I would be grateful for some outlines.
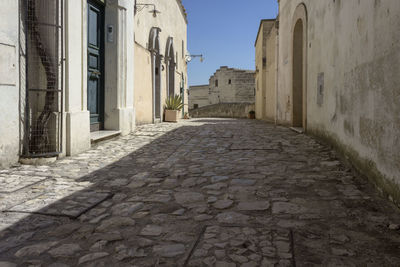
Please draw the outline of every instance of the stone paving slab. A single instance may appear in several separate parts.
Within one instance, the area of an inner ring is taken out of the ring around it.
[[[4,175],[4,176],[0,174],[0,183],[2,186],[2,188],[0,188],[0,194],[3,193],[9,193],[14,192],[33,185],[47,179],[47,177],[41,176],[29,176],[29,179],[26,179],[29,174],[29,172],[25,174],[22,174],[23,179],[21,179],[21,175]]]
[[[264,228],[250,227],[245,225],[228,227],[215,225],[211,226],[207,226],[201,239],[188,262],[188,266],[234,266],[238,263],[242,266],[272,266],[276,264],[280,266],[294,266],[293,256],[291,234],[290,230],[285,229],[277,230],[273,230],[263,227]]]
[[[134,133],[97,144],[88,151],[76,156],[62,159],[48,166],[22,166],[0,171],[0,188],[7,188],[0,197],[0,266],[294,266],[400,266],[400,212],[393,204],[385,200],[364,178],[359,176],[349,167],[343,164],[334,151],[305,135],[298,134],[288,129],[253,120],[213,119],[197,119],[176,123],[139,126]]]
[[[67,216],[72,218],[76,218],[112,196],[112,193],[89,191],[81,191],[77,194],[71,193],[66,191],[62,192],[52,193],[48,192],[15,206],[11,207],[3,212],[37,213],[38,214],[56,216]]]

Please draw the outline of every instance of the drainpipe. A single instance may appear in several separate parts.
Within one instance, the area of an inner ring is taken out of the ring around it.
[[[275,23],[275,27],[277,31],[276,36],[276,77],[275,86],[276,94],[275,98],[276,102],[275,111],[275,126],[277,125],[278,119],[278,106],[279,80],[279,14],[278,17]]]

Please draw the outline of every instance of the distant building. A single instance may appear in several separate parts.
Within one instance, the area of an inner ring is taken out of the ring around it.
[[[222,103],[255,103],[255,71],[249,70],[242,70],[223,66],[215,72],[209,79],[209,85],[191,86],[189,90],[189,108],[191,109],[204,106]],[[208,102],[205,100],[207,95]]]
[[[197,86],[190,86],[189,95],[189,107],[190,109],[194,109],[205,106],[209,105],[209,85],[199,85]]]

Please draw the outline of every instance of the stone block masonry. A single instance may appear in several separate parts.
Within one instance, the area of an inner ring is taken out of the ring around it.
[[[255,103],[255,71],[249,70],[243,70],[222,66],[210,77],[208,85],[191,86],[189,90],[189,108],[192,109],[209,105],[224,103]]]

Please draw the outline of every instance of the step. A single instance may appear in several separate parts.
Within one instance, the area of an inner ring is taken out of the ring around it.
[[[296,132],[300,134],[303,134],[305,132],[304,129],[305,128],[299,127],[290,127],[291,130]]]
[[[98,131],[92,132],[90,133],[91,137],[91,142],[92,144],[95,143],[109,139],[113,138],[121,134],[121,131],[109,130],[100,130],[102,131]]]

